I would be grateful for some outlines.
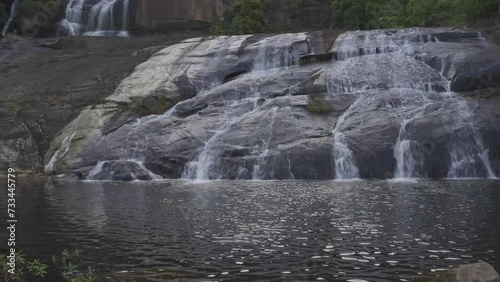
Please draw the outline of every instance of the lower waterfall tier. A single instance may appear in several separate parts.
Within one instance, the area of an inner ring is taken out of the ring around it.
[[[135,72],[121,82],[114,94],[101,105],[84,110],[79,117],[67,126],[52,145],[47,157],[58,156],[51,168],[56,173],[73,173],[84,179],[101,180],[122,180],[168,178],[179,178],[205,180],[222,179],[341,179],[364,178],[492,178],[500,176],[500,125],[498,111],[466,96],[473,91],[495,91],[500,81],[500,54],[480,36],[452,29],[409,29],[385,31],[353,32],[341,35],[327,52],[332,59],[325,61],[305,60],[322,55],[311,34],[288,34],[271,37],[241,36],[187,40],[183,43],[165,48],[136,68]],[[144,108],[156,108],[168,102],[165,110],[138,118],[136,113],[129,109],[138,102]],[[62,148],[62,140],[74,134],[69,148]],[[124,103],[132,105],[126,110],[118,106]],[[475,62],[463,65],[474,57]]]

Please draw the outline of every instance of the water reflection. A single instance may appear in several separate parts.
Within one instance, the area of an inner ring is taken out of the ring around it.
[[[22,179],[18,189],[20,226],[18,238],[25,253],[42,258],[48,258],[66,248],[79,248],[84,255],[84,261],[105,272],[155,269],[152,273],[136,275],[151,280],[180,278],[199,281],[244,280],[288,281],[292,280],[365,281],[380,281],[436,277],[451,266],[484,260],[500,268],[496,255],[500,249],[500,181],[481,181],[398,182],[382,181],[324,182],[277,181],[219,182],[200,183],[180,181],[119,183],[115,182],[68,182],[45,180]],[[4,208],[6,195],[0,195],[0,207]]]

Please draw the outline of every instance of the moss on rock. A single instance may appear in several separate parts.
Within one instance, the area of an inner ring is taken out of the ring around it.
[[[326,114],[332,112],[333,109],[332,109],[331,105],[327,102],[325,98],[325,94],[309,94],[308,97],[308,104],[306,109],[310,112],[316,114]]]
[[[176,103],[175,101],[165,96],[159,96],[161,97],[153,96],[146,97],[131,97],[132,101],[130,105],[132,111],[142,115],[158,115],[162,114],[166,112],[173,107]]]

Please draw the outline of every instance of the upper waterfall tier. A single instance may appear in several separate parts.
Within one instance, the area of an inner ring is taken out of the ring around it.
[[[127,30],[129,26],[127,26],[129,14],[129,0],[101,0],[97,1],[75,0],[70,0],[66,7],[65,13],[65,17],[59,25],[59,35],[63,36],[68,35],[94,35],[98,36],[111,35],[128,36]],[[120,9],[121,13],[119,18],[115,16],[117,9]],[[122,25],[118,28],[118,22]]]
[[[500,85],[500,54],[478,34],[452,29],[407,29],[354,32],[342,34],[333,42],[327,33],[239,36],[190,39],[157,52],[120,83],[115,92],[101,105],[84,110],[79,117],[67,126],[52,144],[47,159],[58,153],[52,167],[55,173],[75,172],[85,178],[90,174],[92,179],[130,179],[134,175],[151,179],[150,174],[167,178],[210,179],[317,179],[447,177],[455,178],[499,176],[500,166],[500,119],[490,108],[481,106],[457,91],[472,91],[482,88],[494,89]],[[164,114],[147,110],[164,106]],[[67,149],[61,147],[74,134]],[[137,108],[144,116],[137,119]]]

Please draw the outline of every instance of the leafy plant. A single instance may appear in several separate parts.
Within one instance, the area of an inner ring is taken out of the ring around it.
[[[4,281],[9,282],[39,281],[47,274],[47,270],[48,266],[42,263],[37,259],[30,261],[26,260],[24,256],[20,251],[15,253],[16,258],[16,262],[15,273],[13,274],[9,272],[10,269],[9,262],[6,255],[2,255],[0,258],[0,263],[1,265],[0,270],[2,274]]]
[[[398,28],[416,26],[432,27],[437,26],[455,26],[487,19],[497,18],[499,14],[500,0],[484,0],[480,1],[474,0],[331,0],[332,15],[331,17],[334,25],[339,28],[360,29],[393,28]]]
[[[52,260],[56,267],[59,271],[65,280],[71,282],[93,282],[100,281],[96,275],[94,269],[89,266],[85,271],[81,271],[79,266],[80,260],[80,254],[79,250],[75,250],[71,251],[64,249],[60,257],[53,256]]]
[[[219,19],[219,21],[214,28],[214,33],[218,35],[229,34],[235,34],[237,35],[259,33],[265,31],[264,0],[236,0],[234,3],[225,15]]]
[[[15,273],[13,274],[9,272],[10,269],[9,262],[6,255],[0,256],[0,261],[1,281],[10,282],[16,282],[39,281],[47,275],[48,271],[48,265],[43,263],[38,258],[31,261],[27,260],[21,252],[16,252]],[[63,279],[69,282],[96,282],[100,281],[95,273],[94,269],[90,267],[82,271],[79,265],[80,261],[79,257],[80,255],[79,250],[70,251],[65,249],[59,257],[53,256],[52,259],[55,266],[60,272]]]

